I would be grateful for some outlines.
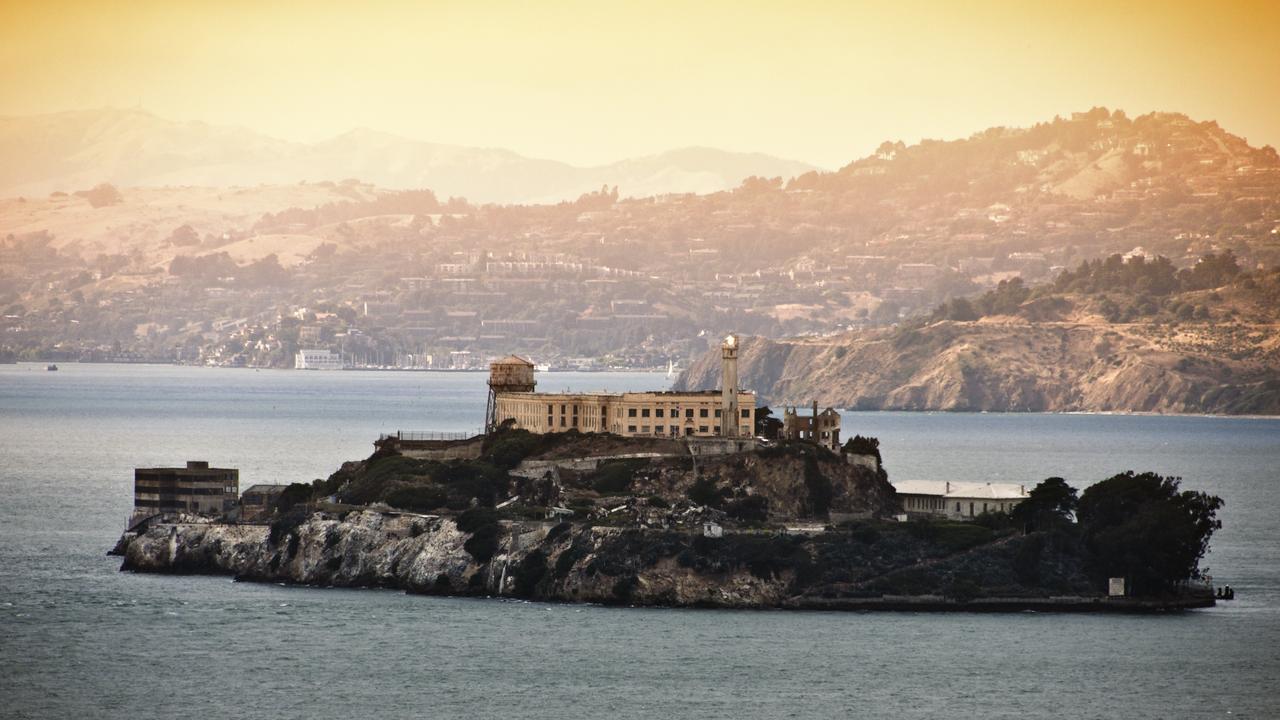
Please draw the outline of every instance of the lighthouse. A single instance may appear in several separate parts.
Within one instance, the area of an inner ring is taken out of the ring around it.
[[[738,341],[736,335],[730,334],[724,340],[722,344],[722,407],[720,427],[722,437],[737,437],[739,433],[739,401],[737,363]]]

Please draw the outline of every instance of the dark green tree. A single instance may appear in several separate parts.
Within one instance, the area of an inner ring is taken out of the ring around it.
[[[1106,577],[1126,577],[1134,593],[1148,595],[1171,592],[1183,581],[1197,576],[1212,533],[1222,526],[1216,515],[1224,503],[1220,498],[1196,491],[1179,491],[1179,478],[1166,478],[1154,473],[1136,474],[1130,470],[1088,488],[1080,498],[1077,513],[1084,542],[1093,556],[1095,567]]]
[[[781,434],[783,427],[783,423],[780,419],[773,417],[771,409],[767,406],[761,406],[755,410],[755,434],[769,439],[777,439]]]
[[[1010,514],[1014,524],[1027,532],[1052,529],[1070,523],[1078,503],[1077,490],[1066,483],[1065,479],[1058,477],[1052,477],[1043,481],[1030,491],[1027,498],[1013,508]]]

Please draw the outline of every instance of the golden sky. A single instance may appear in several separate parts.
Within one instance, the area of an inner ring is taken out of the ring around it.
[[[880,2],[482,2],[255,2],[242,0],[81,2],[0,0],[0,114],[15,115],[84,108],[141,106],[163,117],[240,125],[286,139],[317,140],[361,126],[435,142],[504,147],[526,154],[587,165],[694,144],[768,153],[834,168],[869,152],[884,139],[956,138],[993,125],[1025,125],[1100,104],[1135,114],[1172,109],[1219,123],[1256,144],[1280,145],[1280,2]]]

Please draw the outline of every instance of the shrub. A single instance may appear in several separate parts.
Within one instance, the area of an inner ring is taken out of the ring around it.
[[[728,516],[736,520],[744,522],[765,522],[768,518],[768,499],[760,495],[752,495],[742,499],[730,502],[726,510]]]
[[[860,435],[856,435],[848,440],[847,440],[843,447],[844,451],[849,454],[860,455],[871,455],[876,457],[878,461],[881,461],[881,456],[879,448],[879,439],[872,437],[864,437]]]
[[[496,525],[491,526],[485,526],[476,530],[464,544],[464,549],[476,560],[481,563],[488,563],[496,553],[499,546],[498,537],[500,527]]]
[[[602,463],[589,477],[592,488],[601,495],[625,493],[631,487],[636,470],[643,465],[643,461],[625,460]]]
[[[448,499],[448,493],[442,488],[430,485],[410,485],[395,488],[386,494],[386,502],[392,506],[400,509],[419,512],[427,512],[441,507]]]
[[[639,586],[639,581],[637,576],[633,574],[621,578],[615,583],[612,589],[613,594],[616,600],[623,603],[627,602],[632,598],[634,591]]]
[[[297,528],[306,521],[308,516],[303,508],[295,508],[280,516],[271,523],[268,538],[269,544],[278,546],[281,541],[294,534]]]
[[[538,549],[533,551],[522,560],[517,566],[514,573],[514,593],[520,597],[532,597],[538,583],[546,574],[547,568],[547,555],[543,550]]]
[[[701,477],[687,490],[687,495],[690,501],[698,505],[711,506],[718,506],[723,501],[723,493],[717,486],[715,481],[709,477]]]
[[[304,504],[310,501],[313,489],[312,486],[302,483],[291,483],[280,494],[275,501],[275,510],[280,513],[288,512],[297,505]]]
[[[474,508],[459,515],[456,519],[457,526],[462,532],[473,533],[485,526],[498,524],[498,512],[490,508]]]
[[[808,495],[807,507],[811,516],[820,518],[828,515],[831,502],[834,492],[831,481],[821,471],[815,458],[808,454],[805,458],[804,480]]]
[[[498,520],[497,512],[489,508],[477,508],[466,511],[457,517],[456,522],[460,530],[472,534],[464,544],[464,549],[480,563],[487,563],[498,550],[501,527]]]

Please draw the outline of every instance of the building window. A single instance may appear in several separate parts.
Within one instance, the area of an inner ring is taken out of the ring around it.
[[[694,412],[692,408],[687,408],[685,412],[685,417],[688,418],[693,418],[694,416]]]
[[[578,426],[578,418],[579,417],[575,416],[572,419],[572,427],[577,428]]]
[[[548,404],[547,407],[547,411],[549,415],[554,413],[554,408],[553,404]]]
[[[742,409],[741,412],[741,417],[744,419],[749,419],[750,415],[750,413],[749,409]]]
[[[635,433],[636,431],[636,426],[634,425],[629,425],[626,430],[630,433]]]
[[[658,418],[663,418],[664,416],[664,410],[661,408],[659,408],[655,410],[655,416]]]
[[[644,408],[641,412],[641,416],[644,417],[650,417],[650,411],[648,408]]]
[[[714,415],[717,419],[722,417],[722,410],[718,408],[715,411]]]
[[[636,408],[628,408],[628,417],[636,417],[637,415]]]
[[[560,423],[560,427],[566,427],[566,418],[562,415],[561,414],[559,425]]]
[[[698,431],[703,434],[707,434],[708,432],[708,426],[704,425],[701,426],[700,425]]]
[[[650,427],[648,426],[641,426],[640,432],[644,434],[648,434],[650,431]]]
[[[574,415],[580,414],[579,413],[579,406],[575,404],[572,409]]]
[[[708,409],[706,408],[701,408],[699,412],[699,417],[703,418],[707,418],[709,416]]]
[[[679,429],[677,425],[669,426],[670,434],[673,436],[679,436]]]
[[[566,405],[561,403],[560,408],[560,413],[563,414],[566,412]]]
[[[719,435],[721,432],[721,426],[717,425],[713,427],[713,430],[714,434]]]

